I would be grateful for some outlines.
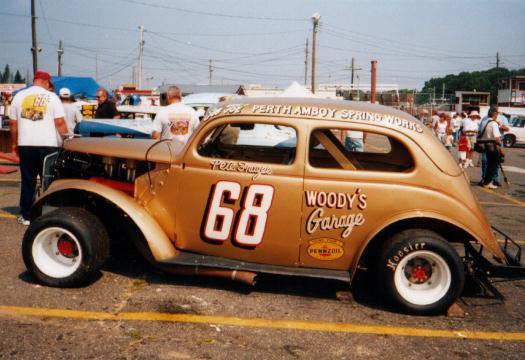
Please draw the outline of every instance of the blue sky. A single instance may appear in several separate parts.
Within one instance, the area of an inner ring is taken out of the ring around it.
[[[287,85],[293,81],[304,82],[305,41],[311,37],[311,15],[316,12],[321,15],[317,53],[317,83],[349,84],[350,78],[349,66],[352,56],[356,59],[360,84],[370,83],[370,60],[378,60],[378,83],[395,83],[401,87],[420,88],[429,77],[464,71],[482,70],[495,66],[496,52],[500,53],[503,66],[512,69],[525,68],[525,0],[345,0],[217,0],[213,1],[165,0],[36,0],[38,21],[39,67],[56,74],[58,40],[64,41],[63,75],[98,76],[99,82],[108,87],[131,81],[133,66],[137,65],[139,35],[138,26],[144,25],[145,52],[143,84],[153,86],[163,83],[209,83],[209,59],[212,63],[212,83],[225,83],[275,85]],[[30,0],[0,0],[0,67],[7,63],[24,74],[32,68],[31,52]]]

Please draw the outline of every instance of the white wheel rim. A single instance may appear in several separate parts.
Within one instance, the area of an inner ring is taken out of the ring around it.
[[[78,239],[69,231],[63,228],[57,227],[50,227],[39,232],[35,237],[32,248],[32,255],[34,263],[39,270],[46,275],[53,278],[64,278],[73,274],[80,266],[82,258],[82,250]],[[69,243],[74,251],[68,254],[63,247],[64,242]],[[60,243],[61,249],[58,248]]]
[[[435,303],[442,299],[450,289],[451,283],[451,273],[449,267],[444,259],[439,255],[433,252],[427,251],[416,251],[405,256],[399,263],[395,271],[394,278],[395,286],[400,296],[405,300],[410,303],[423,306]]]

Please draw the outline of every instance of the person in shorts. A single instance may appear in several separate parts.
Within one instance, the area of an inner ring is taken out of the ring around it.
[[[461,168],[465,168],[468,166],[467,161],[467,154],[470,149],[469,146],[469,142],[468,138],[464,135],[461,135],[458,141],[458,159],[459,165]]]
[[[466,135],[469,141],[469,150],[467,153],[467,166],[474,167],[473,158],[474,148],[479,128],[480,114],[475,110],[470,113],[469,117],[466,117],[463,121],[462,128],[463,126],[463,134]]]

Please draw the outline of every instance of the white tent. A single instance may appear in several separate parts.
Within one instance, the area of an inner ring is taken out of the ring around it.
[[[294,81],[290,86],[279,95],[279,97],[315,97],[315,95],[310,91],[303,86],[298,83]]]

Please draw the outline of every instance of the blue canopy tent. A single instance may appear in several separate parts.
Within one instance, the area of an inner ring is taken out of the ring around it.
[[[55,93],[58,95],[60,88],[66,87],[70,89],[72,95],[76,98],[84,98],[92,100],[96,99],[96,91],[101,87],[94,79],[90,77],[52,76],[51,80],[55,88]],[[24,89],[20,89],[12,93],[13,96],[19,91]],[[112,92],[108,90],[109,96],[110,98],[112,96]]]
[[[65,87],[70,89],[72,95],[76,98],[80,97],[90,99],[96,99],[96,90],[102,87],[91,77],[78,77],[62,76],[60,77],[56,76],[52,76],[52,81],[55,87],[55,93],[59,94],[58,93],[61,88]]]

